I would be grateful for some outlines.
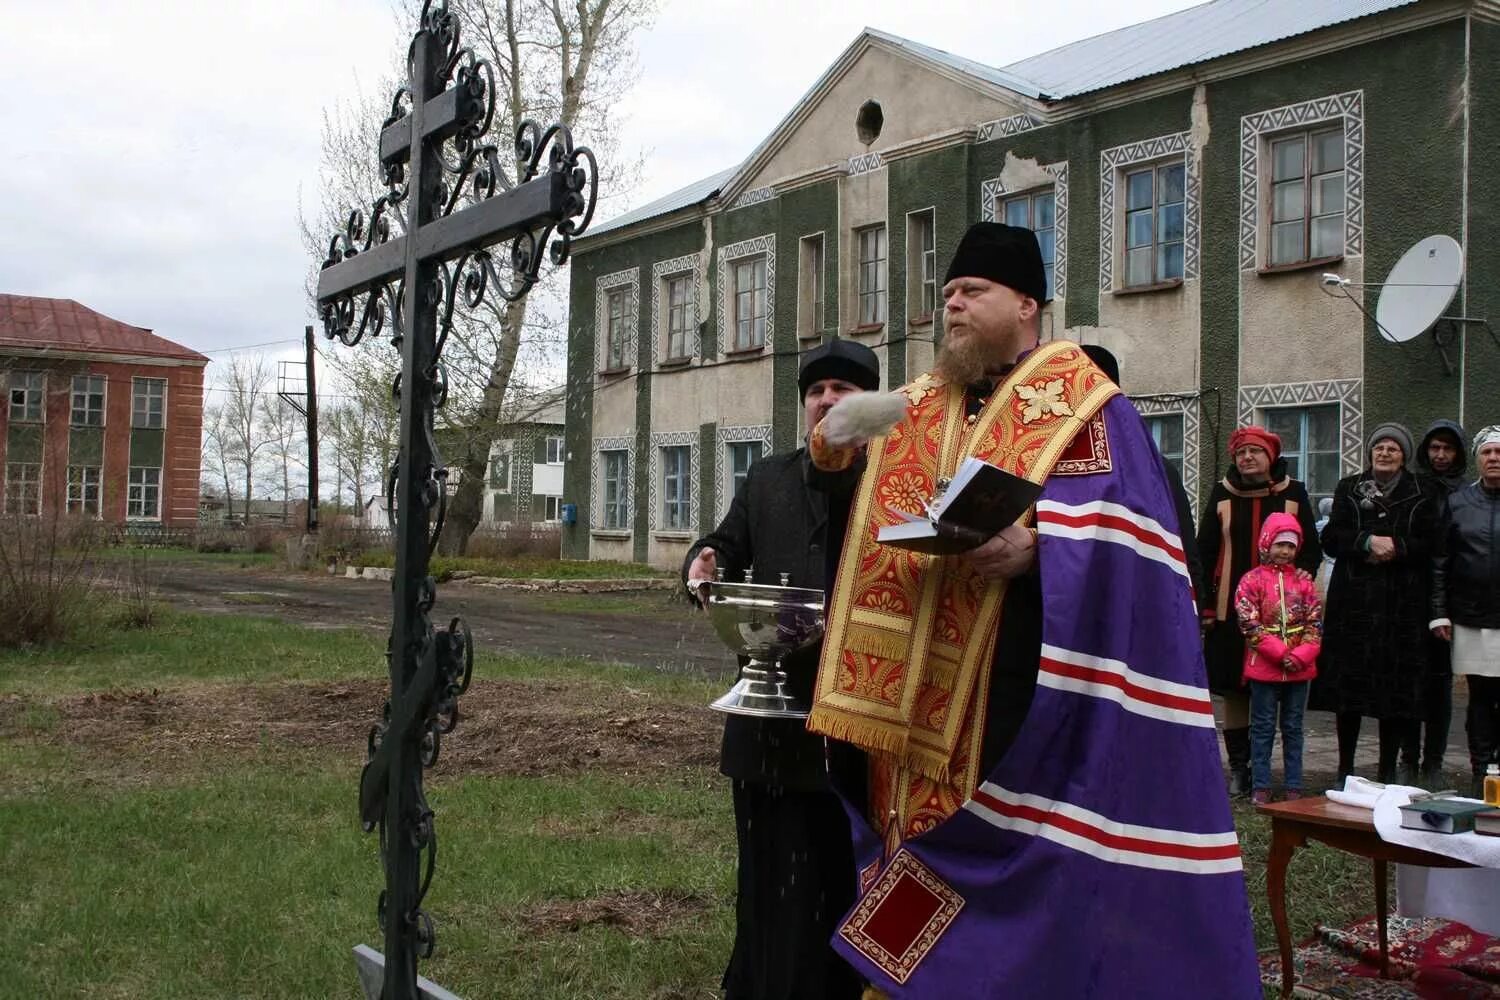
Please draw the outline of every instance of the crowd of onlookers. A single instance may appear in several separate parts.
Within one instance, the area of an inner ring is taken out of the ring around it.
[[[1279,437],[1260,427],[1240,427],[1230,438],[1231,469],[1210,495],[1195,536],[1209,686],[1219,698],[1232,793],[1270,801],[1272,748],[1279,729],[1283,751],[1283,787],[1287,799],[1302,795],[1303,714],[1310,709],[1335,713],[1340,784],[1355,768],[1355,752],[1364,718],[1377,720],[1379,781],[1442,786],[1455,675],[1466,678],[1468,707],[1465,724],[1476,793],[1488,765],[1500,758],[1500,424],[1486,427],[1469,442],[1458,423],[1438,420],[1419,441],[1399,423],[1382,424],[1369,436],[1365,470],[1341,480],[1316,513],[1304,484],[1289,476]]]

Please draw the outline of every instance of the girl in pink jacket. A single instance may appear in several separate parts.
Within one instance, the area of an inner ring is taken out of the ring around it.
[[[1301,798],[1302,778],[1303,718],[1311,679],[1316,675],[1316,663],[1322,635],[1322,604],[1312,576],[1292,564],[1303,540],[1297,518],[1281,512],[1266,517],[1258,542],[1261,564],[1242,576],[1235,595],[1236,615],[1247,640],[1243,674],[1250,688],[1253,802],[1261,804],[1271,801],[1271,756],[1279,716],[1283,747],[1284,781],[1287,800]]]

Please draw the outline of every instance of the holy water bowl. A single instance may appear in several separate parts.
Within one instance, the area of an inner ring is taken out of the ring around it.
[[[748,658],[734,687],[710,706],[725,713],[767,718],[806,719],[811,706],[788,689],[786,674],[780,663],[790,654],[807,648],[822,639],[824,594],[821,590],[788,586],[716,581],[712,583],[706,605],[716,633],[732,652]]]

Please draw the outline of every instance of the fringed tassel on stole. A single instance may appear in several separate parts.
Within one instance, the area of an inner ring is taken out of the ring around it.
[[[883,659],[904,662],[909,654],[911,642],[910,637],[895,634],[855,623],[851,623],[846,634],[843,647],[845,651]]]
[[[851,744],[870,752],[887,754],[899,759],[904,754],[908,738],[907,728],[898,724],[874,722],[852,717],[845,712],[815,704],[807,720],[806,727],[809,731]]]

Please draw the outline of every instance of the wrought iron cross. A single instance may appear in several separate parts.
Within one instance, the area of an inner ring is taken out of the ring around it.
[[[458,25],[445,0],[426,0],[408,55],[408,84],[397,91],[378,141],[385,192],[371,206],[368,223],[360,211],[350,212],[344,231],[332,238],[316,291],[326,335],[350,346],[391,323],[391,341],[401,352],[401,372],[392,388],[400,402],[399,455],[387,478],[387,501],[395,517],[394,615],[387,650],[391,689],[381,720],[371,728],[360,790],[360,815],[366,832],[379,828],[386,884],[378,905],[385,946],[383,998],[417,998],[417,961],[434,950],[434,926],[420,906],[433,874],[437,847],[432,814],[423,794],[422,770],[436,762],[442,737],[458,723],[457,697],[467,688],[472,670],[472,638],[460,618],[436,630],[429,618],[437,590],[427,568],[445,517],[447,473],[433,438],[434,414],[447,398],[447,380],[440,360],[461,293],[469,309],[479,305],[491,289],[510,302],[525,296],[537,279],[545,257],[560,266],[592,217],[597,191],[597,167],[590,150],[574,147],[568,128],[521,122],[513,141],[514,184],[502,167],[497,146],[485,142],[498,97],[491,65],[460,45]],[[509,261],[498,269],[487,247],[510,240]]]

